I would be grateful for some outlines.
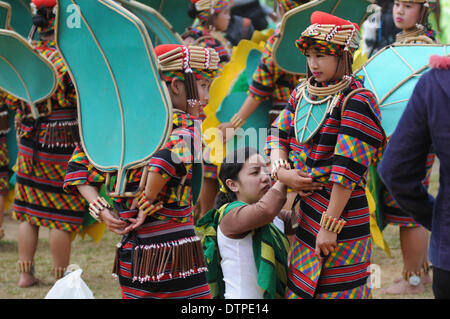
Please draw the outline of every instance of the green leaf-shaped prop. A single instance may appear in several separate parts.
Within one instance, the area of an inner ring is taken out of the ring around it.
[[[57,72],[53,65],[39,53],[35,51],[27,41],[16,32],[9,30],[0,30],[0,88],[13,96],[26,102],[30,107],[33,118],[37,119],[39,114],[35,105],[49,98],[55,92],[57,83]]]
[[[266,141],[266,134],[269,121],[269,112],[272,106],[271,101],[267,100],[262,102],[255,111],[251,114],[242,127],[243,131],[237,130],[235,136],[227,142],[227,153],[239,148],[250,146],[254,147],[262,154],[264,154],[264,148]],[[252,82],[253,75],[259,64],[262,53],[256,49],[251,49],[247,57],[246,68],[240,74],[232,86],[228,95],[224,98],[219,107],[216,115],[220,122],[229,122],[234,114],[238,112],[248,96],[247,92]]]
[[[364,86],[372,91],[375,95],[380,108],[382,119],[381,123],[385,131],[387,136],[390,136],[394,131],[418,80],[423,73],[429,69],[428,63],[431,55],[449,55],[449,45],[442,45],[410,44],[408,45],[393,45],[386,47],[378,52],[367,61],[360,69],[355,72],[358,76],[364,76]]]
[[[298,74],[306,74],[306,59],[304,55],[300,53],[294,42],[300,37],[302,32],[310,25],[310,16],[315,11],[321,11],[326,12],[361,25],[367,14],[366,10],[371,1],[367,0],[314,0],[287,12],[284,16],[281,23],[281,33],[279,39],[274,43],[273,54],[275,62],[281,69],[289,73]]]
[[[155,46],[161,44],[182,44],[183,41],[180,35],[175,31],[170,23],[157,11],[155,9],[137,1],[131,0],[118,0],[124,7],[138,17],[144,24],[151,38],[152,42]]]
[[[29,33],[32,26],[32,18],[30,4],[31,0],[1,0],[0,2],[7,3],[11,8],[11,12],[9,26],[11,28],[25,38],[27,38]]]
[[[117,181],[113,192],[108,194],[112,197],[127,196],[137,196],[144,187],[144,179],[136,193],[125,193],[127,170],[145,165],[153,154],[164,144],[171,130],[172,116],[172,106],[166,86],[160,79],[153,47],[145,27],[137,17],[112,0],[59,0],[56,39],[58,47],[70,71],[78,96],[78,112],[82,145],[90,161],[97,169],[110,173],[117,172]]]
[[[0,29],[8,29],[10,24],[11,16],[11,7],[8,2],[7,4],[6,2],[0,1]]]
[[[178,34],[183,34],[186,28],[192,24],[193,19],[188,16],[187,12],[188,10],[189,0],[137,0],[153,8],[161,14],[164,18],[168,20]]]

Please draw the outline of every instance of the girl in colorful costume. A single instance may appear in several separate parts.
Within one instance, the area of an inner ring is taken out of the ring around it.
[[[287,256],[289,249],[289,242],[284,232],[293,233],[291,225],[291,211],[280,211],[286,200],[286,188],[279,180],[271,188],[271,181],[265,161],[257,151],[250,148],[241,148],[229,153],[221,165],[219,176],[222,186],[221,191],[217,196],[215,209],[210,210],[197,224],[198,230],[202,231],[204,235],[202,242],[208,269],[207,275],[211,290],[214,298],[241,299],[284,298],[287,276]],[[284,222],[282,231],[274,225],[274,218],[279,215]]]
[[[199,25],[193,27],[189,27],[182,36],[186,45],[191,45],[202,46],[208,48],[213,48],[218,54],[220,58],[219,71],[220,72],[225,64],[230,61],[231,55],[231,46],[223,34],[228,28],[230,20],[230,11],[233,0],[191,0],[193,6],[191,15],[199,19]]]
[[[55,45],[54,36],[55,15],[52,10],[56,4],[56,0],[32,0],[31,5],[34,11],[33,22],[39,32],[40,40],[32,42],[32,46],[53,64],[57,70],[58,80],[56,92],[46,101],[36,105],[41,115],[36,121],[30,115],[30,107],[21,102],[18,106],[16,116],[17,132],[20,137],[17,164],[16,195],[12,208],[12,215],[13,219],[20,221],[18,239],[19,263],[20,278],[18,283],[20,287],[27,287],[39,282],[34,275],[33,259],[37,248],[39,227],[44,226],[50,228],[50,247],[53,259],[53,270],[55,279],[61,278],[64,274],[70,260],[72,232],[79,232],[83,230],[84,214],[87,210],[87,202],[80,196],[76,194],[66,194],[63,189],[63,184],[67,163],[75,147],[79,142],[75,90],[66,67]],[[7,100],[7,105],[15,102]]]
[[[195,161],[201,162],[201,131],[197,122],[201,107],[207,103],[209,98],[208,91],[211,79],[215,76],[219,60],[217,53],[212,49],[205,49],[200,47],[176,45],[161,45],[155,48],[163,80],[166,82],[174,109],[173,120],[173,130],[166,144],[152,156],[147,166],[148,176],[144,172],[145,167],[131,170],[128,174],[127,192],[137,191],[141,178],[147,178],[145,190],[137,198],[131,197],[112,198],[114,205],[114,209],[100,196],[98,188],[105,180],[105,174],[93,167],[81,147],[77,147],[68,166],[64,189],[69,192],[79,192],[90,202],[90,212],[93,217],[103,221],[111,231],[124,236],[118,247],[113,274],[118,276],[124,298],[211,298],[205,274],[206,268],[199,238],[195,234],[192,214],[193,206],[192,178]]]
[[[424,291],[423,283],[431,283],[431,279],[429,275],[428,254],[428,233],[426,229],[415,221],[411,216],[402,210],[387,190],[383,186],[381,197],[381,202],[384,220],[387,224],[399,226],[400,239],[403,262],[402,278],[396,279],[392,285],[383,291],[384,293],[391,294],[418,294]],[[430,10],[435,1],[425,0],[394,0],[393,17],[396,27],[403,30],[397,34],[395,44],[431,44],[436,43],[435,37],[435,33],[430,27],[428,23],[428,15]],[[435,158],[434,152],[429,152],[427,159],[427,174],[422,183],[427,187],[430,181],[431,171]]]
[[[368,203],[365,193],[366,179],[368,168],[379,160],[385,141],[385,135],[380,122],[380,113],[373,94],[364,88],[361,82],[352,75],[353,55],[360,42],[359,27],[355,24],[329,14],[316,11],[311,16],[311,24],[296,42],[298,48],[307,58],[308,77],[295,88],[286,107],[272,125],[266,146],[272,165],[272,175],[286,185],[291,187],[302,195],[298,217],[298,226],[290,256],[287,298],[371,298],[371,290],[367,284],[371,252],[370,223]],[[322,189],[309,190],[304,183],[312,180],[321,183]],[[299,172],[307,173],[309,178],[302,177]],[[320,118],[316,110],[323,110]]]
[[[232,0],[191,0],[192,9],[189,13],[193,18],[198,18],[199,25],[188,28],[182,36],[186,45],[196,45],[208,48],[213,48],[218,54],[220,58],[218,73],[219,75],[226,63],[230,62],[231,56],[231,45],[225,37],[224,33],[227,29],[229,25]],[[209,159],[210,148],[205,148],[204,153],[204,163],[203,186],[197,206],[195,208],[196,219],[200,217],[208,211],[214,204],[214,199],[219,189],[217,178],[217,167]],[[201,111],[200,120],[204,120],[207,116]]]

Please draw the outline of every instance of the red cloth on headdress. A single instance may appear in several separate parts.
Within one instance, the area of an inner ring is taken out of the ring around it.
[[[32,2],[36,7],[38,9],[42,7],[54,7],[56,4],[56,0],[32,0]]]
[[[335,26],[353,25],[359,30],[359,25],[348,20],[343,19],[328,13],[320,11],[316,11],[312,13],[311,18],[311,24],[321,24],[323,25],[328,24],[337,25]]]

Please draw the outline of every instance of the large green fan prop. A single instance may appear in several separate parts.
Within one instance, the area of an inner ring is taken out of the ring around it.
[[[139,18],[144,24],[150,36],[152,42],[154,46],[161,44],[182,44],[183,41],[180,35],[175,31],[170,23],[157,11],[153,8],[140,2],[132,0],[118,0],[124,7]]]
[[[112,173],[117,174],[117,178],[113,191],[108,187],[108,196],[113,197],[136,196],[142,191],[145,184],[144,177],[138,190],[132,193],[126,191],[127,171],[144,166],[150,158],[165,142],[171,130],[172,118],[172,106],[166,86],[160,79],[156,59],[147,29],[140,19],[112,0],[59,0],[56,36],[57,45],[68,67],[78,95],[78,112],[82,145],[91,163],[98,169],[107,173],[106,185],[109,186]]]
[[[31,0],[0,0],[0,12],[4,10],[5,4],[9,5],[10,9],[10,13],[8,27],[12,29],[18,33],[25,38],[27,38],[29,33],[32,26],[32,18],[30,4]]]
[[[300,37],[302,32],[310,25],[310,16],[315,11],[323,11],[359,24],[365,20],[367,7],[371,2],[368,0],[314,0],[287,12],[282,19],[281,26],[280,38],[275,42],[273,50],[274,61],[280,68],[286,72],[296,74],[306,74],[306,58],[301,54],[296,46],[295,41]]]
[[[8,29],[10,28],[11,12],[11,7],[8,3],[1,1],[0,2],[0,29]]]
[[[188,16],[188,8],[190,1],[188,0],[137,0],[153,8],[166,19],[167,19],[177,33],[182,34],[185,32],[186,28],[190,26],[193,22],[193,19]]]
[[[260,104],[244,124],[241,129],[236,130],[235,136],[227,142],[226,148],[228,153],[236,149],[248,146],[256,147],[261,154],[264,154],[264,147],[266,142],[267,128],[269,121],[269,112],[272,105],[269,99]],[[252,49],[248,54],[246,67],[241,73],[232,87],[229,94],[224,98],[216,114],[217,118],[220,122],[229,122],[234,114],[236,114],[248,96],[248,89],[252,82],[253,75],[258,66],[261,56],[261,52],[256,49]]]
[[[56,70],[52,64],[40,54],[34,50],[26,40],[16,32],[9,30],[0,29],[0,89],[25,102],[30,106],[31,112],[31,116],[36,119],[41,117],[36,107],[37,103],[42,102],[52,96],[56,89],[57,83],[57,74]],[[35,76],[39,73],[39,77]]]

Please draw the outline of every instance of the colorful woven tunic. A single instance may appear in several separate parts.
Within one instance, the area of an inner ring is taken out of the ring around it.
[[[163,202],[163,208],[147,218],[139,228],[124,236],[118,250],[113,272],[119,277],[123,298],[211,298],[206,278],[206,267],[199,238],[195,235],[192,213],[192,189],[191,185],[194,155],[201,143],[197,146],[194,141],[199,137],[199,128],[195,125],[194,118],[183,112],[174,112],[173,131],[167,143],[153,155],[148,165],[149,171],[160,174],[167,182],[156,199]],[[81,148],[77,147],[69,163],[64,187],[67,192],[77,192],[76,185],[89,185],[100,186],[105,180],[105,174],[97,170],[89,161]],[[129,210],[134,198],[113,198],[115,209],[123,221],[137,216],[137,209]],[[128,172],[127,192],[136,190],[142,175],[142,168]]]
[[[17,162],[16,197],[12,209],[12,217],[17,220],[26,221],[37,226],[44,226],[72,232],[79,232],[83,229],[84,215],[87,210],[87,202],[78,194],[66,194],[62,188],[68,160],[79,140],[76,107],[76,99],[75,90],[63,61],[56,49],[54,41],[39,41],[32,44],[34,48],[53,63],[58,73],[58,82],[57,89],[54,95],[46,101],[37,105],[41,117],[37,120],[31,119],[29,106],[22,103],[18,105],[17,116],[21,118],[21,123],[18,133],[20,138]],[[7,101],[7,105],[13,103]]]
[[[287,298],[371,298],[371,290],[367,285],[371,252],[370,225],[368,202],[364,191],[368,166],[374,164],[379,160],[384,144],[384,133],[380,123],[380,113],[373,95],[366,90],[351,96],[342,114],[342,105],[345,97],[349,92],[362,87],[360,82],[353,79],[349,86],[340,94],[338,102],[331,112],[327,114],[324,121],[317,132],[306,144],[300,145],[295,136],[294,116],[301,93],[301,85],[297,86],[293,92],[286,107],[272,125],[265,150],[269,157],[272,149],[281,149],[287,152],[293,168],[304,170],[316,181],[323,183],[323,190],[313,192],[311,196],[301,198],[298,219],[299,225],[291,251]],[[337,248],[321,264],[314,255],[317,234],[320,229],[320,221],[322,214],[328,207],[333,183],[338,183],[353,191],[341,216],[347,223],[337,237]]]

